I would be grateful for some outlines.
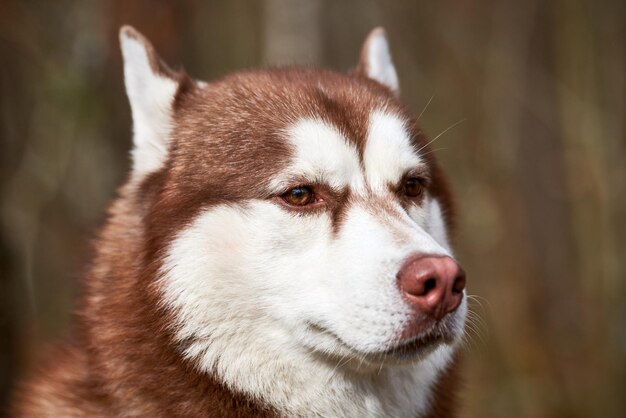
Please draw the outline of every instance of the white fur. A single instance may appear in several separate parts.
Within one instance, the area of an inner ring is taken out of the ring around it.
[[[431,236],[441,245],[445,248],[451,253],[450,246],[448,240],[448,236],[446,228],[444,223],[444,219],[441,207],[438,201],[434,199],[430,199],[428,202],[429,208],[428,230],[429,230]]]
[[[194,361],[201,370],[212,373],[229,386],[267,401],[288,416],[364,416],[387,417],[417,416],[425,412],[434,380],[450,359],[454,346],[443,345],[414,363],[403,364],[403,360],[379,356],[398,342],[400,332],[412,318],[412,311],[403,300],[396,284],[396,273],[408,256],[416,252],[450,255],[439,205],[433,199],[408,214],[380,184],[397,181],[410,166],[421,161],[410,146],[401,121],[393,116],[375,112],[371,119],[363,169],[356,150],[334,127],[318,119],[304,119],[286,130],[285,138],[294,148],[294,158],[271,183],[279,191],[295,178],[323,182],[334,188],[350,187],[357,199],[349,208],[339,231],[334,231],[329,212],[301,216],[290,212],[270,200],[257,200],[208,208],[178,234],[168,249],[160,282],[165,304],[177,314],[176,337],[185,344],[185,356]],[[456,313],[455,334],[461,335],[466,307],[465,301]]]
[[[298,178],[305,178],[314,183],[327,184],[337,190],[349,186],[354,190],[363,191],[364,179],[360,168],[357,150],[351,145],[347,141],[337,129],[326,122],[319,119],[304,119],[285,130],[285,134],[294,148],[295,154],[292,163],[282,176],[273,179],[272,186],[272,191],[294,185],[289,182]]]
[[[366,70],[369,77],[388,87],[393,91],[399,92],[399,83],[397,74],[391,56],[385,32],[382,28],[377,28],[369,35],[365,45],[366,51]]]
[[[374,111],[370,117],[366,148],[364,154],[364,161],[368,184],[375,190],[382,191],[402,178],[406,172],[419,167],[422,163],[421,158],[415,153],[410,141],[404,122],[398,116],[380,111]]]
[[[172,103],[179,83],[168,77],[156,73],[150,65],[148,53],[145,44],[137,38],[129,34],[123,29],[120,33],[120,39],[124,62],[124,71],[126,90],[130,102],[133,119],[134,147],[132,152],[133,164],[133,179],[140,179],[162,167],[166,159],[172,122]]]

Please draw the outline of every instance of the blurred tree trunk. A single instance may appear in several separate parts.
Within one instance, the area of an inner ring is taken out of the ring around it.
[[[16,347],[17,343],[18,315],[18,310],[14,301],[16,298],[15,286],[16,276],[12,267],[11,258],[12,253],[4,241],[3,231],[0,230],[0,407],[7,405],[8,398],[17,372],[17,354]],[[0,416],[4,416],[4,411],[0,408]]]
[[[523,104],[519,117],[518,153],[515,160],[519,191],[525,206],[529,243],[533,264],[528,271],[536,273],[529,277],[529,304],[536,333],[544,351],[544,366],[552,369],[549,375],[553,379],[560,405],[573,405],[569,398],[572,391],[572,382],[569,378],[568,364],[579,359],[574,342],[583,338],[578,317],[580,303],[578,258],[573,243],[570,204],[564,159],[568,138],[563,136],[560,120],[557,85],[552,81],[556,80],[554,30],[556,17],[560,10],[551,2],[538,2],[529,41],[529,53],[522,80]]]
[[[265,25],[264,42],[264,60],[271,65],[306,64],[316,64],[321,61],[323,50],[322,26],[321,15],[323,5],[321,0],[265,0],[264,21]]]

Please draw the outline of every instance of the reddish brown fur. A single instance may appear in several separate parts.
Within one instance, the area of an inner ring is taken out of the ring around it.
[[[161,72],[179,80],[181,85],[175,101],[173,139],[164,169],[150,175],[137,187],[131,183],[121,189],[119,198],[110,208],[108,222],[97,241],[97,254],[84,282],[85,288],[73,341],[52,352],[45,367],[22,385],[16,397],[15,416],[180,416],[269,417],[277,414],[270,406],[225,387],[215,377],[199,372],[180,356],[180,343],[176,343],[169,328],[171,314],[162,306],[155,280],[166,245],[202,209],[218,203],[273,198],[267,194],[268,181],[289,159],[291,152],[280,136],[280,131],[303,116],[320,117],[335,125],[362,154],[369,114],[374,109],[386,109],[410,121],[410,131],[415,147],[423,147],[426,141],[410,114],[388,89],[359,73],[349,76],[322,70],[300,69],[270,70],[235,74],[201,89],[181,73],[171,73],[152,51],[150,60]],[[454,416],[454,366],[440,379],[435,392],[432,417]],[[428,192],[440,199],[449,224],[451,220],[450,195],[440,169],[429,150],[424,149],[433,182]],[[340,227],[342,209],[351,199],[344,194],[338,201],[334,218]]]

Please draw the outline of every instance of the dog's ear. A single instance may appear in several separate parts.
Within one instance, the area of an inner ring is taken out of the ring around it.
[[[362,46],[359,63],[356,70],[360,74],[375,80],[391,89],[394,93],[399,94],[399,84],[397,74],[391,56],[386,36],[385,30],[381,27],[377,27],[370,32]]]
[[[182,75],[171,70],[160,58],[148,40],[136,30],[129,26],[123,26],[120,30],[120,40],[124,64],[124,75],[126,90],[131,107],[133,122],[133,139],[134,145],[132,153],[133,165],[133,178],[143,178],[146,174],[156,171],[164,164],[167,157],[168,145],[172,121],[172,112],[174,100],[183,79]]]

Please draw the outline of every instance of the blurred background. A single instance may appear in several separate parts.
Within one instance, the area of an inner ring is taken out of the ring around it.
[[[0,409],[12,384],[31,364],[43,345],[65,334],[80,273],[88,259],[89,244],[128,169],[131,132],[130,109],[124,93],[117,33],[121,24],[132,24],[152,40],[160,54],[175,67],[183,64],[191,76],[211,80],[241,68],[296,63],[348,70],[356,64],[361,41],[375,25],[387,28],[405,102],[418,114],[429,104],[419,121],[431,139],[463,119],[433,143],[455,189],[459,210],[456,252],[469,275],[469,292],[481,296],[471,304],[476,315],[465,350],[465,384],[462,417],[626,417],[626,2],[581,0],[526,1],[464,0],[428,1],[303,0],[225,1],[20,1],[0,0]]]

